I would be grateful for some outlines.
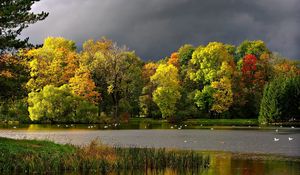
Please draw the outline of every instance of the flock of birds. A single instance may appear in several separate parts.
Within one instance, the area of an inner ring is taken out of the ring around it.
[[[276,142],[280,140],[281,139],[275,137],[272,139]],[[290,141],[293,141],[295,139],[292,137],[288,137],[289,142]],[[280,130],[277,129],[274,131],[278,132]],[[296,127],[292,126],[290,127],[293,129]]]
[[[289,142],[290,141],[293,141],[295,139],[291,137],[288,137]],[[280,140],[280,139],[275,137],[274,140],[276,142]]]

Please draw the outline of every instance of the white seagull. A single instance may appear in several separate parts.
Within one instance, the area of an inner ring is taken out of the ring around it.
[[[295,138],[289,137],[288,140],[291,141]]]
[[[274,138],[274,141],[279,141],[279,138]]]

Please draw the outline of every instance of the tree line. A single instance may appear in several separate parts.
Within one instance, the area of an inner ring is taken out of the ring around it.
[[[132,117],[138,117],[165,118],[172,122],[180,121],[190,118],[258,118],[263,123],[299,118],[300,76],[299,62],[282,58],[277,54],[271,53],[263,41],[244,41],[239,46],[235,46],[218,42],[213,42],[195,47],[188,44],[184,45],[168,57],[155,61],[143,61],[136,54],[125,47],[121,47],[111,40],[103,38],[97,41],[89,40],[84,43],[81,51],[77,51],[75,42],[61,37],[50,37],[46,39],[41,47],[19,50],[16,54],[6,53],[1,56],[0,64],[1,100],[2,104],[0,109],[2,118],[14,118],[23,120],[57,122],[101,122],[109,120],[122,120]]]

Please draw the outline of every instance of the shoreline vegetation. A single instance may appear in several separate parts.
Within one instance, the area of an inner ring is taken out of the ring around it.
[[[0,137],[0,173],[16,174],[21,173],[31,174],[36,173],[50,174],[61,173],[104,173],[128,171],[139,169],[141,173],[149,171],[151,172],[160,171],[166,169],[170,169],[178,173],[183,172],[199,172],[209,170],[212,157],[217,158],[227,157],[229,153],[232,160],[275,161],[288,161],[295,164],[300,161],[300,157],[285,156],[269,154],[235,153],[216,151],[187,151],[168,149],[163,148],[159,149],[149,148],[128,148],[112,147],[102,144],[96,140],[87,145],[79,147],[79,146],[57,144],[50,141],[26,140],[17,140]]]
[[[126,171],[139,169],[142,171],[157,171],[169,168],[181,172],[198,172],[209,168],[209,156],[198,153],[194,151],[185,151],[175,150],[147,148],[123,148],[106,146],[95,140],[88,145],[80,147],[71,145],[61,145],[49,141],[27,140],[16,140],[4,138],[0,138],[0,173],[9,173],[7,174],[24,173],[30,174],[35,173],[41,173],[45,174],[52,173],[81,172],[79,173],[103,173],[116,172],[126,170]]]
[[[152,125],[161,126],[171,126],[175,125],[182,126],[188,126],[189,129],[193,129],[213,126],[228,127],[300,127],[300,121],[290,121],[286,122],[286,121],[274,123],[270,123],[267,125],[260,125],[257,119],[188,119],[183,121],[171,123],[168,120],[164,119],[141,118],[130,118],[129,120],[116,122],[112,121],[108,121],[99,123],[71,123],[67,122],[65,123],[59,122],[55,123],[47,122],[30,122],[8,121],[0,121],[0,125],[4,126],[27,125],[35,124],[40,125],[64,125],[62,124],[69,125],[73,124],[82,125],[87,125],[91,124],[96,125],[121,125],[121,124],[129,127],[130,130],[130,126],[148,126]],[[139,128],[133,127],[135,130]],[[143,127],[139,129],[144,129]]]

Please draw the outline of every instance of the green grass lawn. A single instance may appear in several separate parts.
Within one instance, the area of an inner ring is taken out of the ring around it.
[[[258,120],[256,119],[190,119],[184,122],[185,124],[198,125],[213,126],[215,125],[220,126],[233,126],[231,125],[238,126],[257,126],[258,124]]]
[[[188,119],[188,120],[181,122],[184,124],[196,126],[196,125],[201,126],[201,125],[206,126],[248,126],[257,126],[258,124],[258,120],[256,119]],[[149,118],[131,118],[129,121],[130,124],[137,124],[143,122],[151,124],[157,124],[168,123],[168,121],[166,120],[157,120]]]

